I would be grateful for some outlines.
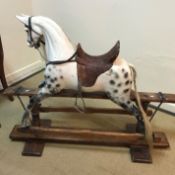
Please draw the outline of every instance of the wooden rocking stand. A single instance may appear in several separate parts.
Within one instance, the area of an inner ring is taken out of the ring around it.
[[[15,125],[10,135],[10,138],[15,141],[25,141],[25,145],[23,150],[22,155],[29,156],[41,156],[46,142],[68,143],[77,144],[105,145],[110,146],[120,146],[129,147],[132,161],[135,162],[148,163],[152,163],[152,158],[149,151],[149,147],[145,139],[143,134],[137,133],[135,131],[135,125],[128,125],[124,132],[114,132],[94,130],[85,129],[65,128],[51,127],[51,120],[41,120],[39,116],[40,112],[76,112],[75,108],[69,108],[49,107],[45,107],[38,105],[32,112],[33,121],[31,127],[27,129],[20,129],[19,125]],[[148,116],[152,116],[152,111],[147,109],[150,102],[160,102],[161,99],[158,93],[149,93],[139,92],[140,96],[143,107]],[[36,89],[16,88],[10,88],[5,90],[4,95],[23,96],[30,96],[36,95],[37,91]],[[153,132],[153,144],[154,148],[168,148],[169,146],[168,140],[163,132]],[[121,109],[112,109],[90,108],[86,108],[86,113],[107,113],[114,114],[118,113],[123,114],[128,114],[127,112]],[[83,93],[83,98],[105,99],[109,98],[103,93]],[[64,90],[59,94],[55,96],[62,97],[76,97],[77,92],[70,90]],[[170,103],[175,103],[175,94],[164,94],[163,97],[164,97],[163,102]],[[131,96],[131,100],[135,100],[134,92]]]

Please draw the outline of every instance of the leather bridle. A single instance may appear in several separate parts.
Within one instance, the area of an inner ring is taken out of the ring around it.
[[[28,19],[28,25],[25,25],[26,28],[28,28],[29,36],[29,43],[36,48],[36,49],[40,47],[40,43],[44,44],[45,46],[45,43],[42,39],[43,35],[42,35],[35,31],[32,27],[32,17],[34,16],[30,16]],[[38,40],[36,41],[38,42],[34,42],[32,35],[32,31],[33,32],[39,36]]]
[[[30,39],[29,43],[37,49],[40,47],[40,43],[43,43],[41,44],[45,45],[45,43],[42,39],[43,35],[40,34],[34,30],[33,31],[32,24],[32,17],[34,16],[30,16],[28,19],[28,25],[26,25],[24,26],[28,28],[29,36],[29,41]],[[74,54],[69,58],[67,60],[61,61],[50,61],[45,65],[47,66],[51,64],[63,64],[68,62],[72,62],[77,61],[73,59],[77,54],[77,49]],[[39,36],[38,40],[36,41],[38,42],[34,42],[32,35],[32,31],[33,32]]]

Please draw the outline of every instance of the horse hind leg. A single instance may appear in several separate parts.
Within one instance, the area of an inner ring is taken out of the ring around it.
[[[129,101],[126,102],[128,103],[120,104],[120,106],[124,109],[129,112],[133,115],[134,115],[137,121],[136,127],[136,131],[140,133],[145,133],[145,127],[142,115],[139,109],[133,102],[129,100]]]
[[[134,103],[135,102],[131,101],[129,97],[131,96],[129,94],[125,96],[116,96],[111,94],[110,97],[111,100],[115,103],[121,107],[125,110],[132,114],[133,115],[134,115],[137,121],[136,128],[136,132],[143,133],[145,133],[145,127],[142,115],[139,109]],[[109,96],[109,93],[108,94]]]
[[[108,77],[106,79],[106,86],[105,90],[109,98],[115,103],[120,106],[127,111],[134,115],[137,121],[137,126],[136,130],[139,132],[145,133],[145,127],[142,115],[139,109],[130,98],[130,94],[132,87],[133,78],[132,77],[132,73],[130,69],[127,65],[124,65],[117,69],[111,69],[109,75],[108,73]]]

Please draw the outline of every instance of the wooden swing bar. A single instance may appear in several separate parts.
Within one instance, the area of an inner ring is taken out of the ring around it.
[[[39,89],[26,88],[20,87],[16,87],[18,88],[9,88],[5,90],[3,94],[6,95],[24,96],[32,96],[37,94],[38,90]],[[156,102],[160,102],[160,97],[158,93],[148,92],[139,92],[139,97],[140,95],[141,102],[145,103]],[[82,94],[83,98],[87,98],[104,99],[109,99],[109,97],[107,97],[105,93],[101,92],[90,92],[92,93],[83,92]],[[58,94],[53,95],[49,95],[47,96],[54,97],[77,97],[77,91],[73,90],[63,90]],[[164,93],[164,102],[167,103],[175,103],[175,94],[170,94]],[[134,91],[132,91],[131,96],[131,100],[136,100],[135,94]]]

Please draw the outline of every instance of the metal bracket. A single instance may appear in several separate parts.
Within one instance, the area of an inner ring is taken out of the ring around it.
[[[149,120],[151,122],[157,112],[160,108],[162,104],[165,100],[166,99],[163,93],[162,92],[158,92],[159,97],[160,101],[159,105],[155,108],[155,110]]]

